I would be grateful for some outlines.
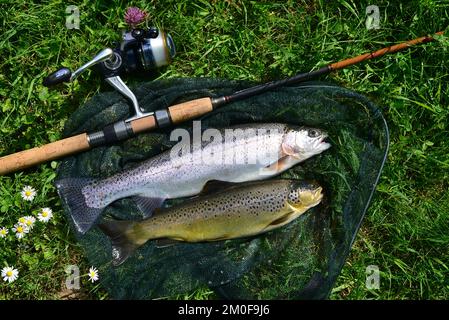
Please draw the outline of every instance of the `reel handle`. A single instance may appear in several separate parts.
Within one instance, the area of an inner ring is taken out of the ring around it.
[[[65,82],[70,82],[74,80],[83,72],[87,69],[95,65],[110,59],[114,58],[114,53],[112,49],[106,48],[98,53],[94,58],[82,66],[72,73],[70,69],[64,67],[52,73],[43,80],[43,85],[47,87],[53,86]]]
[[[70,70],[70,69],[64,67],[52,73],[45,78],[44,77],[43,84],[44,86],[49,87],[65,82],[70,82],[70,79],[72,74]]]

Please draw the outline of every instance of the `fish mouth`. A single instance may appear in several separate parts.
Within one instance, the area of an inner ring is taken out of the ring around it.
[[[322,201],[324,195],[323,192],[323,188],[320,186],[315,184],[310,190],[309,188],[310,196],[310,204],[315,205]]]
[[[323,132],[321,135],[320,139],[318,140],[321,142],[325,141],[329,136],[327,133],[328,132]]]
[[[323,133],[322,135],[317,142],[318,142],[317,144],[319,147],[319,149],[324,151],[325,150],[329,149],[331,146],[331,145],[328,140],[328,136],[329,137],[327,133]]]
[[[322,190],[323,192],[323,188],[321,187],[322,186],[318,187],[314,190],[312,191],[315,199],[319,202],[323,199],[323,195],[324,197]]]
[[[310,195],[306,205],[310,208],[311,207],[317,206],[322,200],[324,196],[323,192],[323,188],[320,186],[312,190],[310,190]]]

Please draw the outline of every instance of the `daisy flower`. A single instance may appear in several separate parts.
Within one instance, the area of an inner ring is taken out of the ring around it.
[[[29,230],[27,226],[20,224],[16,224],[15,224],[13,229],[12,227],[12,231],[16,233],[16,237],[19,239],[23,238],[25,234],[29,232]]]
[[[29,186],[25,186],[21,192],[21,194],[22,198],[26,201],[33,201],[36,195],[36,191],[33,187]]]
[[[98,280],[99,279],[98,270],[96,268],[92,267],[89,270],[89,275],[88,273],[89,279],[92,283]]]
[[[52,210],[49,208],[42,208],[38,215],[38,220],[42,222],[47,222],[53,217]]]
[[[25,221],[24,225],[30,230],[34,227],[34,224],[36,220],[33,216],[25,216]]]
[[[5,238],[8,233],[8,229],[4,227],[0,228],[0,236],[1,238]]]
[[[18,224],[22,225],[26,225],[26,217],[24,216],[25,217],[20,217],[18,220]]]
[[[18,278],[18,270],[13,267],[4,267],[1,272],[1,277],[2,277],[4,281],[8,281],[10,283],[14,281]]]

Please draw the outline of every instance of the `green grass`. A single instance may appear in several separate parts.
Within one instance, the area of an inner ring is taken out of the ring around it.
[[[35,4],[22,0],[2,0],[0,8],[0,156],[60,139],[64,123],[70,114],[99,91],[111,90],[105,85],[100,85],[99,76],[84,75],[75,82],[53,91],[41,86],[42,78],[62,65],[75,69],[100,50],[118,39],[125,9],[129,4],[148,9],[156,24],[170,31],[177,45],[178,53],[173,63],[159,74],[159,78],[190,77],[215,77],[261,81],[277,79],[388,45],[445,29],[449,19],[449,5],[446,1],[428,0],[400,2],[382,1],[208,1],[204,0],[124,1],[76,1],[81,13],[81,30],[67,30],[64,24],[67,1],[48,1],[43,4]],[[330,75],[326,79],[366,95],[382,107],[391,130],[391,149],[377,191],[346,264],[332,294],[331,299],[449,299],[449,173],[448,40],[414,47],[409,50],[355,66]],[[0,298],[58,298],[63,290],[65,265],[78,264],[83,274],[89,267],[63,219],[60,203],[52,183],[56,163],[51,163],[0,178],[0,226],[13,224],[18,218],[44,206],[52,207],[56,216],[51,224],[38,227],[23,241],[0,239],[0,265],[13,265],[20,269],[20,278],[10,285],[0,283]],[[365,7],[371,4],[379,5],[381,17],[379,30],[366,30],[365,25]],[[365,270],[368,265],[378,265],[381,272],[380,290],[365,289]],[[89,284],[83,276],[80,298],[102,299],[108,297],[98,285]],[[21,201],[19,192],[26,183],[38,189],[38,198],[31,204]],[[179,297],[200,299],[210,297],[209,291],[199,291]]]

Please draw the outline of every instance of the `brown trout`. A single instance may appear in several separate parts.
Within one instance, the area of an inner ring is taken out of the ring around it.
[[[176,145],[171,149],[141,163],[136,167],[102,179],[67,178],[57,181],[56,186],[60,196],[70,208],[72,220],[78,232],[83,233],[90,229],[106,206],[121,198],[132,197],[146,217],[150,216],[154,209],[160,207],[164,200],[197,195],[208,181],[217,180],[236,183],[266,179],[282,172],[303,161],[328,149],[331,145],[324,141],[328,134],[320,130],[273,123],[242,125],[225,129],[215,130],[221,135],[212,139],[203,136],[202,142],[199,148],[190,148],[186,151]]]
[[[103,232],[110,237],[112,248],[113,265],[119,265],[125,261],[134,250],[152,239],[170,239],[185,242],[200,242],[226,240],[257,235],[285,225],[297,218],[310,208],[319,204],[323,196],[321,187],[315,183],[292,180],[273,180],[236,184],[211,193],[188,200],[179,205],[160,210],[151,217],[140,221],[118,221],[110,220],[99,225]]]

